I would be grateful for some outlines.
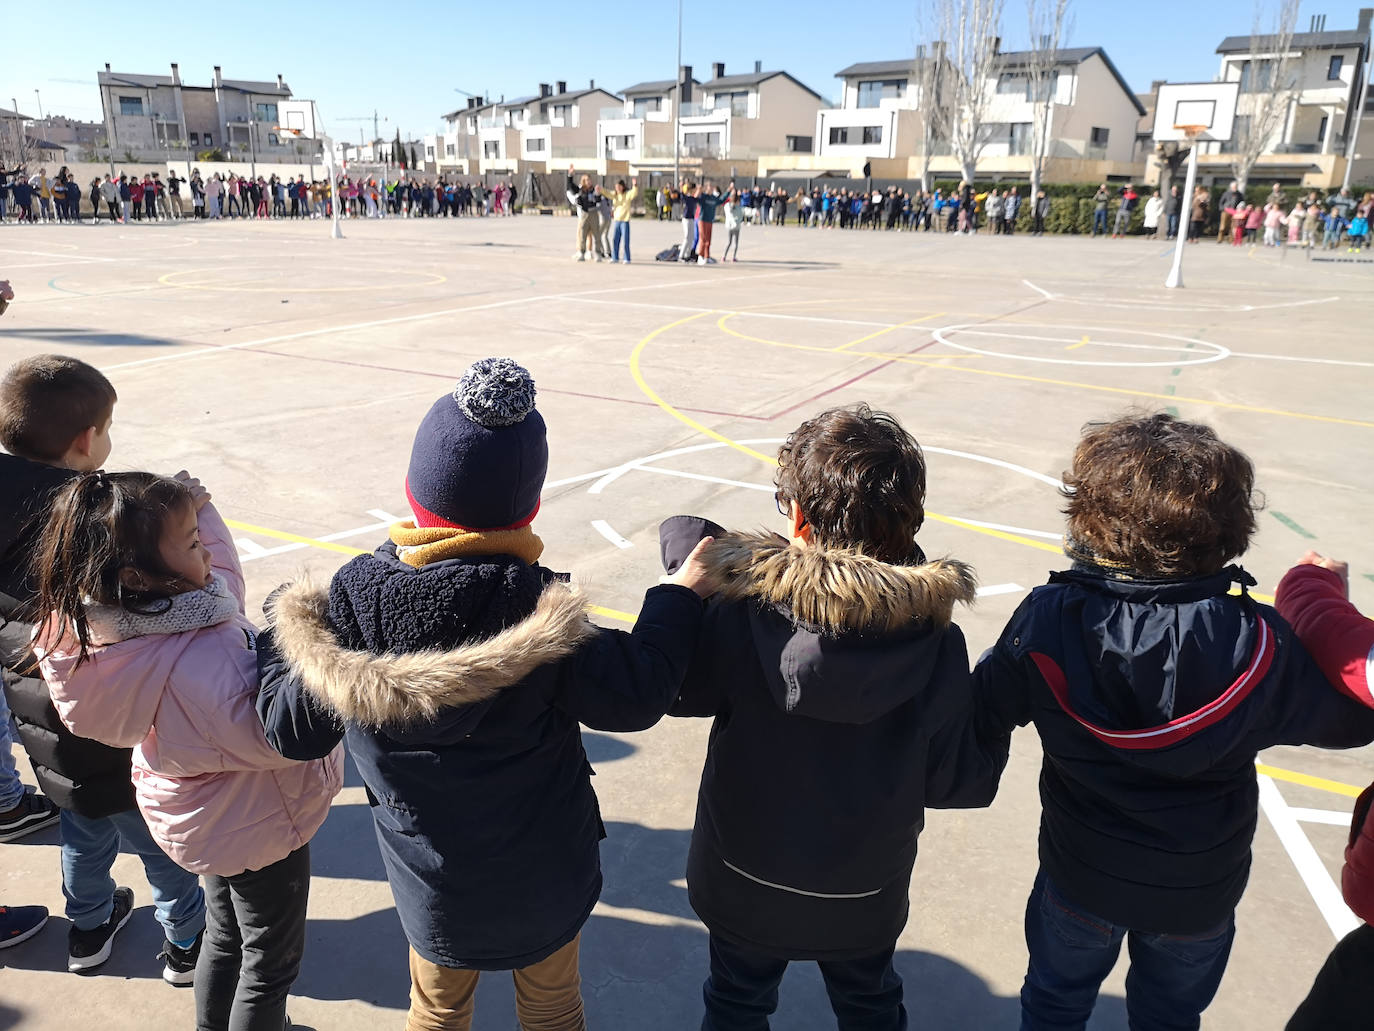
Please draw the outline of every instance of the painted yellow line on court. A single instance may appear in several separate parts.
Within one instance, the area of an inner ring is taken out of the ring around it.
[[[1279,780],[1357,799],[1365,788],[1281,768],[1274,767],[1264,764],[1256,764],[1257,773]]]
[[[1083,347],[1090,342],[1089,336],[1085,334],[1079,342],[1067,346],[1064,350],[1075,350]]]
[[[901,328],[914,325],[928,319],[936,318],[948,313],[943,312],[935,312],[930,314],[915,318],[881,329],[839,346],[831,350],[838,352],[842,352],[850,348],[890,333]]]
[[[586,608],[593,614],[618,621],[630,624],[634,624],[638,617],[634,614],[601,606],[594,605],[590,605]]]
[[[226,525],[232,529],[280,540],[304,545],[351,556],[370,553],[366,550],[296,534],[232,520],[225,519]]]

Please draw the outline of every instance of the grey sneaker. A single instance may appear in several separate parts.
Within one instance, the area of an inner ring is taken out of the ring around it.
[[[94,969],[105,963],[110,957],[114,936],[129,920],[133,910],[134,894],[129,887],[119,887],[114,892],[112,914],[106,922],[93,929],[82,931],[73,926],[69,932],[69,954],[68,971],[81,972]]]

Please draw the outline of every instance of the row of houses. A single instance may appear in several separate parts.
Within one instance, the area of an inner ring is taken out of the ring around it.
[[[536,92],[510,100],[469,99],[465,107],[443,114],[446,130],[424,137],[424,165],[430,171],[480,173],[556,172],[573,162],[581,169],[655,177],[678,165],[690,174],[787,178],[872,175],[883,178],[958,177],[960,164],[927,130],[928,99],[921,95],[921,62],[939,58],[924,55],[853,64],[838,71],[841,101],[837,106],[784,70],[733,73],[717,62],[703,81],[684,65],[675,79],[639,83],[614,91],[599,87],[569,88],[568,82],[539,83]],[[1353,161],[1356,181],[1374,178],[1374,102],[1365,100],[1365,71],[1369,61],[1371,9],[1361,9],[1355,29],[1298,33],[1291,39],[1289,65],[1298,77],[1286,111],[1251,174],[1320,188],[1338,184]],[[1158,158],[1152,136],[1154,98],[1159,82],[1137,95],[1101,46],[1058,49],[1048,85],[1049,144],[1043,168],[1046,182],[1156,181]],[[1032,127],[1039,106],[1032,95],[1031,52],[1008,50],[994,60],[977,173],[980,179],[1027,179],[1032,160]],[[1218,80],[1242,83],[1236,137],[1241,136],[1257,97],[1269,87],[1265,64],[1275,59],[1259,40],[1261,60],[1255,65],[1256,41],[1246,34],[1221,41]],[[1205,177],[1229,177],[1235,141],[1205,144],[1199,158]],[[1350,146],[1360,119],[1365,119],[1364,148],[1371,158],[1359,159]]]

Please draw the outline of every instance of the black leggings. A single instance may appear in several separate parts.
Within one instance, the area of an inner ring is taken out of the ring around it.
[[[1374,1008],[1374,928],[1367,924],[1353,931],[1337,944],[1320,970],[1308,995],[1289,1022],[1286,1031],[1355,1031],[1367,1027]]]

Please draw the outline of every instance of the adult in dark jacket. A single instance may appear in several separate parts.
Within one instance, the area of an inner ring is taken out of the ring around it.
[[[1234,210],[1244,199],[1244,194],[1239,190],[1237,181],[1233,180],[1222,194],[1218,201],[1219,219],[1218,243],[1229,242],[1232,226],[1232,217]]]
[[[1277,612],[1245,593],[1255,581],[1231,561],[1243,553],[1254,530],[1252,465],[1205,427],[1158,415],[1089,427],[1075,454],[1069,485],[1067,550],[1076,564],[1027,597],[974,673],[982,730],[988,738],[1034,721],[1042,744],[1040,872],[1027,907],[1026,932],[1032,958],[1022,996],[1024,1030],[1083,1025],[1126,936],[1131,938],[1127,1004],[1133,1028],[1196,1028],[1223,975],[1235,932],[1233,913],[1247,882],[1257,815],[1256,753],[1278,743],[1352,747],[1374,740],[1374,713],[1334,691]]]
[[[1007,756],[1005,738],[985,747],[976,739],[966,645],[951,616],[955,603],[973,601],[976,580],[970,567],[952,559],[928,562],[911,538],[923,519],[924,463],[917,443],[890,417],[863,407],[825,411],[793,432],[780,456],[779,498],[791,521],[791,540],[772,534],[718,535],[704,559],[721,591],[707,607],[700,641],[673,715],[713,717],[687,866],[689,901],[711,933],[711,972],[705,988],[705,1030],[766,1027],[788,960],[818,960],[841,1028],[894,1031],[905,1026],[901,981],[891,963],[908,915],[908,895],[925,809],[989,805]],[[665,557],[679,556],[713,526],[681,517],[663,526]]]
[[[412,956],[412,1020],[419,1027],[438,1008],[470,1010],[477,970],[515,970],[522,1023],[527,968],[552,963],[568,1021],[540,1026],[580,1027],[576,941],[600,894],[599,842],[605,835],[578,724],[619,733],[652,727],[673,703],[696,641],[701,616],[700,567],[693,563],[669,584],[651,588],[631,633],[600,629],[587,622],[583,597],[537,561],[542,546],[529,527],[539,501],[548,452],[528,373],[504,359],[478,362],[453,394],[437,401],[418,431],[406,486],[418,524],[394,526],[390,543],[343,566],[327,591],[295,584],[276,598],[274,624],[258,642],[263,686],[259,709],[270,741],[285,756],[300,759],[326,754],[343,736],[366,784],[382,856]],[[462,530],[462,526],[505,526],[501,531]]]

